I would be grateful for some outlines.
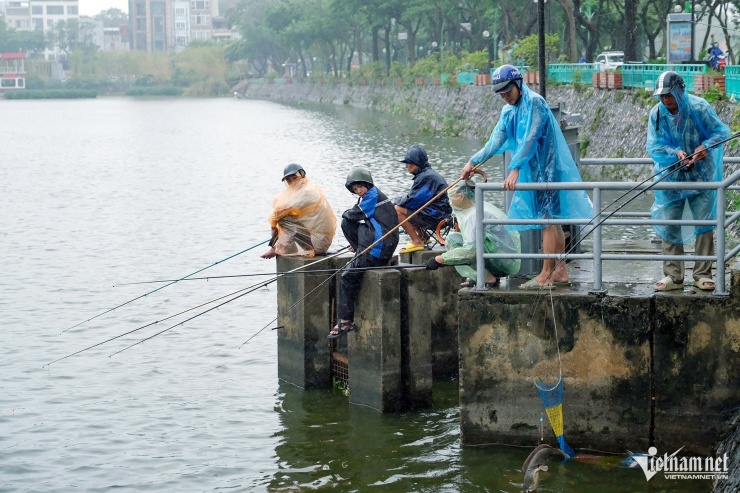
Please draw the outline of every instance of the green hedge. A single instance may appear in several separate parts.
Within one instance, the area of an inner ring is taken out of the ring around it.
[[[89,90],[69,89],[55,89],[51,90],[28,90],[6,91],[4,95],[5,99],[71,99],[92,98],[96,98],[98,94],[96,91]]]
[[[153,87],[136,87],[129,89],[124,93],[128,96],[181,96],[184,89],[180,87],[168,86],[155,86]]]

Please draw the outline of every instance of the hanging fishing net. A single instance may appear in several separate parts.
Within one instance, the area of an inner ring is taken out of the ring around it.
[[[558,441],[561,450],[571,458],[576,455],[572,448],[566,442],[564,437],[563,414],[562,404],[563,400],[563,381],[561,375],[554,386],[548,386],[539,378],[535,378],[535,384],[543,402],[549,421]]]
[[[306,177],[292,183],[273,199],[273,210],[268,220],[271,226],[277,228],[278,233],[276,239],[272,245],[278,255],[287,256],[312,256],[326,252],[331,245],[336,231],[336,218],[322,190]]]

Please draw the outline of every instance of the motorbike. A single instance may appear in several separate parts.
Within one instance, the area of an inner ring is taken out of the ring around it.
[[[726,65],[726,55],[722,54],[723,55],[710,55],[709,59],[712,69],[719,72],[723,72]]]

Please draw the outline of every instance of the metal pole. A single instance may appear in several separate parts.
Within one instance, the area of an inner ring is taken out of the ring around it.
[[[717,271],[717,281],[715,284],[715,293],[724,295],[729,294],[726,289],[725,284],[725,277],[726,273],[725,266],[725,250],[726,246],[725,237],[725,209],[726,191],[723,187],[719,187],[716,193],[717,225],[716,231],[717,259],[716,269]]]
[[[602,227],[596,227],[593,233],[593,249],[594,291],[601,291],[603,279],[602,262]],[[602,205],[601,192],[601,188],[594,188],[593,193],[594,221],[597,225],[601,219]]]
[[[690,59],[692,62],[696,60],[695,57],[695,14],[694,12],[695,8],[695,4],[694,0],[692,0],[691,5],[691,57]]]
[[[545,0],[538,0],[538,12],[539,50],[539,62],[538,66],[539,76],[539,91],[541,96],[546,99],[546,71],[545,48],[545,25],[544,18],[545,14],[544,7]]]
[[[476,283],[476,290],[481,290],[485,289],[485,269],[483,253],[484,255],[484,233],[485,233],[483,224],[484,212],[484,192],[480,187],[476,187],[475,192],[476,222],[476,232],[475,236],[476,252],[476,272],[477,276]]]

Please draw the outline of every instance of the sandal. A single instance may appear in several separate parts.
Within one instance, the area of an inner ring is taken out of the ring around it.
[[[547,290],[556,288],[554,284],[550,284],[540,285],[536,277],[533,277],[526,282],[520,285],[519,288],[525,290]]]
[[[468,279],[460,284],[460,288],[475,288],[477,285],[477,281],[472,279]],[[500,279],[496,279],[496,281],[490,282],[486,282],[485,285],[486,288],[492,288],[499,287],[500,283]]]
[[[420,251],[424,251],[426,249],[425,246],[419,246],[415,245],[411,242],[409,242],[404,248],[399,251],[400,254],[404,254],[416,252]]]
[[[714,290],[716,285],[714,281],[710,278],[701,278],[694,281],[693,285],[697,288],[704,291],[710,291]]]
[[[674,281],[670,276],[666,276],[654,284],[654,289],[657,291],[669,291],[683,289],[683,282],[678,283]],[[714,287],[711,288],[714,289]]]
[[[330,332],[327,336],[328,339],[336,339],[340,337],[346,333],[350,331],[356,330],[356,325],[352,322],[342,322],[340,321]]]

